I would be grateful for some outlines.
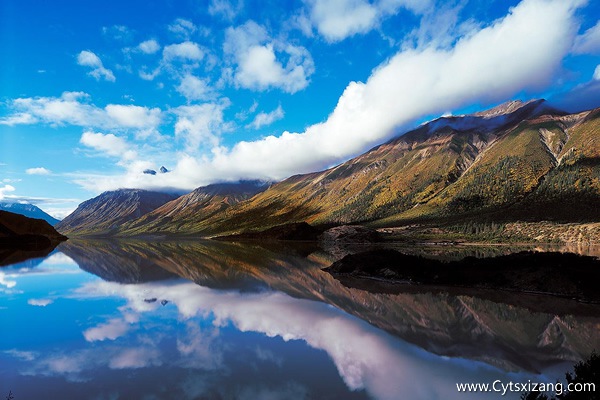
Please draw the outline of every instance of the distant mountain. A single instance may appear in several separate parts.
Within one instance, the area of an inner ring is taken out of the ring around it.
[[[61,221],[51,216],[36,206],[31,204],[0,202],[0,210],[8,211],[26,216],[30,218],[42,219],[49,223],[50,225],[54,226]]]
[[[194,233],[194,223],[198,220],[204,220],[216,214],[223,212],[233,205],[246,200],[268,188],[269,183],[261,181],[240,181],[242,182],[214,184],[198,188],[191,192],[165,204],[151,212],[121,227],[120,232],[126,234],[147,233],[177,233],[181,232]]]
[[[94,198],[80,204],[76,210],[55,226],[60,233],[91,234],[109,234],[116,231],[123,224],[128,221],[139,218],[177,197],[171,194],[135,189],[120,189],[120,190],[105,192]]]

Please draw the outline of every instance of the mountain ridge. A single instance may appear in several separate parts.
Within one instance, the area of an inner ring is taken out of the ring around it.
[[[354,158],[326,170],[293,176],[224,206],[223,198],[205,209],[189,208],[190,203],[201,203],[201,198],[185,202],[203,193],[194,191],[181,197],[176,206],[164,206],[136,219],[129,220],[113,233],[120,235],[171,234],[209,236],[233,234],[264,229],[278,225],[305,221],[312,224],[328,226],[355,223],[374,224],[378,226],[402,225],[410,222],[468,218],[553,220],[578,221],[600,220],[600,211],[585,204],[600,204],[600,184],[597,178],[600,168],[600,144],[595,139],[600,133],[600,108],[571,115],[556,109],[543,100],[508,102],[482,112],[463,116],[441,117],[387,141]],[[574,204],[570,213],[555,205],[562,201]],[[539,205],[552,205],[545,214]]]

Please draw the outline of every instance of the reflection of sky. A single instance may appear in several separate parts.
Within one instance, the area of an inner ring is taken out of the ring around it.
[[[0,284],[11,292],[0,293],[3,299],[0,314],[4,330],[0,348],[0,377],[0,394],[11,389],[17,398],[35,398],[42,393],[64,393],[65,398],[193,398],[200,396],[228,398],[363,398],[367,394],[374,399],[461,399],[469,397],[456,391],[455,382],[492,382],[497,379],[523,381],[534,377],[509,375],[480,363],[435,356],[397,339],[360,320],[324,303],[293,298],[280,292],[247,293],[209,289],[183,280],[124,285],[103,281],[78,269],[69,258],[56,254],[34,268],[1,269]],[[485,398],[480,394],[470,398]]]

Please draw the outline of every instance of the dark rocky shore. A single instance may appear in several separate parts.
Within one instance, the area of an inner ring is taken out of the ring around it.
[[[423,285],[502,290],[551,295],[565,297],[585,302],[600,303],[600,290],[597,285],[600,280],[600,262],[594,257],[584,256],[568,253],[547,252],[541,253],[529,251],[491,258],[482,258],[468,257],[459,261],[445,262],[404,254],[394,250],[383,249],[348,255],[324,269],[338,279],[349,278],[355,280],[375,280],[389,283],[413,286]]]

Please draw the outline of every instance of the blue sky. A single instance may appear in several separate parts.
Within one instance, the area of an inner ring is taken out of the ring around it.
[[[278,179],[335,165],[422,122],[445,113],[459,114],[485,108],[510,99],[546,98],[569,111],[600,106],[600,5],[594,1],[566,0],[483,1],[389,0],[312,0],[291,2],[227,0],[193,1],[63,1],[43,2],[22,0],[0,2],[0,163],[0,201],[31,201],[60,218],[81,202],[103,191],[124,187],[177,190],[182,193],[212,182],[241,179]],[[157,170],[163,165],[171,171],[165,174],[144,175],[145,168]]]

